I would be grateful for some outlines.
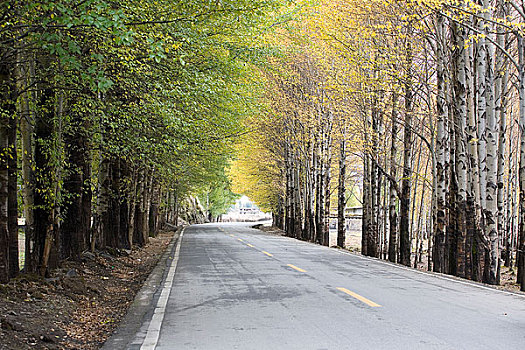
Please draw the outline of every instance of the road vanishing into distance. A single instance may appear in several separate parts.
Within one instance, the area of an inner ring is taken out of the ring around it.
[[[223,224],[194,225],[186,228],[177,245],[177,250],[155,312],[142,345],[135,348],[150,349],[364,349],[525,349],[525,297],[438,275],[427,274],[373,259],[280,236],[273,235],[251,228],[246,224]]]

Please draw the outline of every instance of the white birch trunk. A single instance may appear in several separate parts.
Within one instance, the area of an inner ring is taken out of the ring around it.
[[[444,55],[444,21],[441,15],[437,20],[437,28],[438,38],[437,47],[437,83],[438,87],[437,102],[437,119],[436,152],[436,168],[437,172],[436,187],[436,228],[433,259],[434,259],[434,271],[439,272],[445,272],[445,230],[447,219],[446,201],[447,191],[447,175],[446,173],[448,166],[446,158],[446,152],[448,140],[448,131],[446,127],[446,120],[448,117],[448,108],[446,103]]]
[[[485,87],[480,89],[480,97],[483,93],[486,106],[483,114],[483,105],[478,106],[480,113],[480,120],[485,116],[486,122],[484,136],[483,138],[486,142],[485,178],[486,182],[485,192],[485,233],[489,240],[489,263],[488,276],[485,276],[487,282],[491,284],[497,284],[497,273],[499,265],[499,245],[497,219],[498,215],[497,201],[498,191],[497,187],[498,143],[498,123],[496,117],[496,112],[494,94],[494,75],[493,64],[494,50],[493,45],[489,45],[487,40],[483,42],[485,49],[481,50],[486,55],[485,60],[481,60],[479,67],[481,72],[484,69]],[[491,17],[489,0],[484,0],[484,16],[486,20],[485,26],[486,36],[491,35],[491,26],[489,21]]]
[[[466,213],[468,190],[468,177],[467,173],[468,165],[467,149],[466,142],[467,138],[465,132],[467,124],[467,90],[466,73],[465,50],[465,29],[454,24],[456,50],[455,57],[456,71],[455,87],[455,106],[454,121],[455,143],[455,171],[457,178],[457,210],[458,208],[457,216],[458,224],[457,241],[456,272],[458,276],[465,277],[465,266],[466,258],[465,254],[466,230]]]

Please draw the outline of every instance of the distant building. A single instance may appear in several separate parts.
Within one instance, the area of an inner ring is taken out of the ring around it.
[[[270,219],[272,215],[262,212],[256,204],[251,201],[248,197],[243,195],[242,197],[236,200],[235,204],[231,207],[227,213],[223,215],[223,221],[256,221]]]

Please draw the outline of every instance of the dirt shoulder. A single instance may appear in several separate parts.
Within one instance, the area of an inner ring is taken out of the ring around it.
[[[160,258],[174,235],[172,232],[162,232],[155,238],[150,238],[150,242],[146,247],[134,249],[129,256],[127,251],[110,251],[84,254],[81,262],[67,262],[48,279],[32,275],[22,275],[6,285],[0,285],[0,349],[98,349],[117,327],[137,293]]]

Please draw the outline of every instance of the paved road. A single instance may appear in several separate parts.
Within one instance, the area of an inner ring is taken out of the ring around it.
[[[156,349],[398,349],[525,349],[525,298],[479,286],[413,271],[386,263],[291,239],[267,234],[240,224],[193,225],[185,230],[171,292],[167,303]]]

